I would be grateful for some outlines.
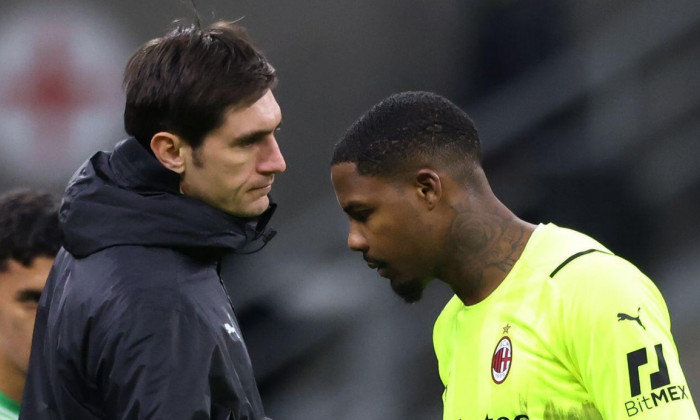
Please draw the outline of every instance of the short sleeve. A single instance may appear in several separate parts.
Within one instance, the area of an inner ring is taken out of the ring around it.
[[[561,269],[553,279],[562,292],[564,310],[560,329],[572,371],[580,380],[605,420],[632,419],[638,420],[659,419],[699,419],[680,364],[678,353],[671,333],[669,315],[663,298],[654,284],[632,264],[616,256],[603,253],[592,253],[574,260]]]

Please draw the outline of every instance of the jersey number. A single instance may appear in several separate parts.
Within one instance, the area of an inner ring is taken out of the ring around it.
[[[631,396],[634,397],[641,394],[641,388],[639,374],[639,367],[648,363],[647,352],[647,348],[644,347],[627,354],[627,359],[629,375]],[[650,375],[650,380],[652,389],[660,388],[666,385],[670,384],[670,380],[666,363],[663,355],[662,344],[656,344],[655,349],[657,357],[659,370]]]

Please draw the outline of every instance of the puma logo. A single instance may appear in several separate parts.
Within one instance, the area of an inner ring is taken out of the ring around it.
[[[618,313],[617,316],[618,317],[618,321],[628,320],[632,321],[636,321],[642,328],[646,330],[645,326],[643,324],[640,319],[640,312],[641,308],[639,306],[638,308],[638,313],[636,317],[634,317],[625,313]]]

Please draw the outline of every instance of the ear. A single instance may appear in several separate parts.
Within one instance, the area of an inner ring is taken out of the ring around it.
[[[185,154],[189,146],[183,139],[176,135],[169,132],[157,132],[152,138],[150,144],[152,150],[157,160],[165,167],[179,174],[184,173],[186,166]]]
[[[442,183],[439,175],[435,171],[428,169],[421,169],[416,174],[415,181],[418,188],[417,192],[420,199],[424,200],[429,207],[429,209],[433,209],[437,204],[441,197],[443,192],[442,187]]]

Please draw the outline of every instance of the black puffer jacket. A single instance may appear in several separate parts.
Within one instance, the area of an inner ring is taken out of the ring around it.
[[[24,420],[56,419],[69,420],[111,419],[265,419],[248,354],[231,304],[219,275],[219,260],[227,252],[250,252],[261,248],[275,233],[265,228],[274,209],[274,205],[257,220],[236,219],[197,200],[179,194],[178,176],[163,167],[132,138],[119,143],[112,153],[97,152],[73,177],[64,196],[60,216],[66,243],[58,255],[40,302],[35,327],[29,371],[20,418]]]

